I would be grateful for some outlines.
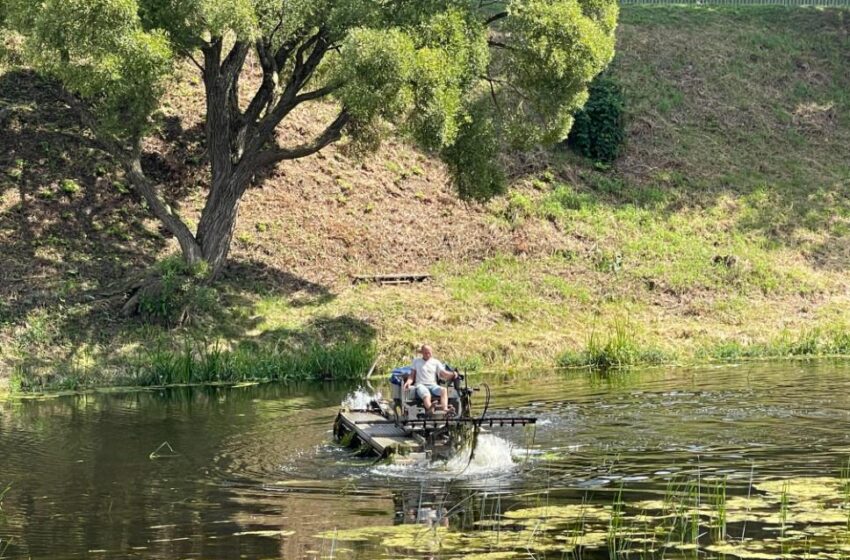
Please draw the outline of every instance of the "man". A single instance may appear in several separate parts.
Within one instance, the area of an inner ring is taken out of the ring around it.
[[[428,412],[432,412],[432,397],[440,397],[440,411],[448,412],[448,391],[446,387],[439,386],[437,382],[438,376],[447,381],[452,381],[458,374],[446,370],[445,366],[433,356],[431,347],[423,344],[419,351],[422,357],[414,359],[411,367],[413,371],[404,384],[403,391],[407,390],[411,385],[415,386],[416,394],[422,399],[424,407]]]

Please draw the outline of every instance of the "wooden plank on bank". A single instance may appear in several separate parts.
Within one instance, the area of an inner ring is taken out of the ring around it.
[[[352,280],[353,284],[364,283],[394,284],[404,284],[424,281],[430,278],[430,274],[424,273],[407,273],[405,274],[390,274],[368,275],[353,275]]]
[[[393,424],[388,424],[380,415],[364,412],[342,411],[340,415],[341,424],[347,429],[355,432],[360,439],[375,450],[379,455],[383,455],[390,449],[404,450],[404,452],[422,452],[421,446],[407,434],[405,430]]]

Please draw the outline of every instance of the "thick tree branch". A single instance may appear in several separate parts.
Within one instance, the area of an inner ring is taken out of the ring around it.
[[[489,25],[497,21],[505,18],[509,16],[507,11],[503,11],[495,14],[490,17],[486,20],[485,21],[485,25]]]
[[[254,147],[258,150],[268,142],[277,126],[290,111],[301,102],[313,98],[310,93],[304,94],[305,98],[299,99],[298,93],[310,79],[331,45],[324,39],[324,30],[320,29],[316,34],[306,41],[297,51],[291,76],[280,98],[274,107],[258,124]],[[306,60],[303,59],[307,49],[312,45],[312,50]]]
[[[279,69],[275,57],[268,51],[268,46],[261,41],[257,41],[256,46],[257,55],[263,72],[263,80],[256,92],[244,114],[244,127],[251,127],[272,100],[275,89],[277,85]]]
[[[247,55],[250,49],[250,44],[244,41],[237,41],[232,48],[226,59],[222,64],[221,73],[225,80],[232,81],[237,77],[243,66]]]
[[[141,167],[140,149],[135,149],[133,154],[122,159],[122,165],[125,170],[126,177],[135,190],[144,198],[153,214],[160,220],[177,239],[181,247],[185,259],[190,263],[194,263],[202,259],[202,251],[194,236],[187,226],[158,195],[154,186],[145,175]]]
[[[273,57],[277,67],[282,68],[294,51],[301,39],[293,39],[282,44],[274,54]]]
[[[205,60],[204,80],[206,92],[206,133],[207,147],[212,170],[212,188],[215,189],[227,179],[232,171],[234,160],[238,160],[241,151],[234,141],[238,132],[241,116],[238,105],[238,78],[250,47],[247,42],[237,40],[223,62],[220,62],[223,39],[219,37],[214,39],[210,46],[204,48]]]
[[[62,100],[77,111],[83,125],[92,132],[96,144],[102,149],[116,158],[125,172],[126,178],[132,186],[146,202],[151,211],[177,239],[186,259],[190,262],[201,257],[201,250],[188,226],[175,214],[171,211],[170,207],[159,195],[156,188],[145,175],[141,165],[141,145],[139,140],[135,140],[132,146],[126,146],[119,139],[103,134],[88,106],[67,90],[61,87],[59,95]]]
[[[308,144],[304,144],[293,148],[275,148],[259,153],[256,159],[256,167],[263,167],[277,163],[281,161],[301,158],[315,153],[332,143],[338,140],[341,136],[342,130],[350,121],[351,117],[344,109],[331,124],[318,137]]]
[[[315,100],[326,96],[341,87],[341,84],[330,84],[312,91],[298,95],[294,99],[294,103],[299,104],[306,101]]]

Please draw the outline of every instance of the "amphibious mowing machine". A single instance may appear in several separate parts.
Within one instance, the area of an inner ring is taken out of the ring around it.
[[[537,419],[533,417],[489,414],[490,388],[485,382],[474,388],[468,386],[466,376],[447,366],[449,370],[460,374],[449,383],[440,380],[440,384],[447,387],[450,412],[445,414],[427,412],[413,387],[405,391],[402,386],[412,371],[410,367],[395,368],[390,376],[392,391],[391,400],[386,399],[368,384],[373,396],[365,408],[354,409],[344,406],[339,412],[334,423],[334,435],[341,442],[349,446],[357,447],[363,452],[385,457],[392,454],[416,460],[424,458],[446,458],[469,442],[475,442],[477,434],[483,429],[494,427],[534,425]],[[473,408],[473,394],[484,391],[484,404],[480,411]]]

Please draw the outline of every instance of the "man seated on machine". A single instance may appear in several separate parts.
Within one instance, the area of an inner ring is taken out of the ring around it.
[[[415,386],[416,395],[421,398],[426,412],[432,413],[432,396],[440,398],[440,410],[444,413],[449,412],[447,387],[438,385],[438,377],[447,381],[453,381],[459,374],[447,370],[443,364],[433,356],[431,347],[427,345],[422,345],[419,351],[423,357],[414,359],[412,363],[412,372],[403,385],[403,395],[411,385]]]

